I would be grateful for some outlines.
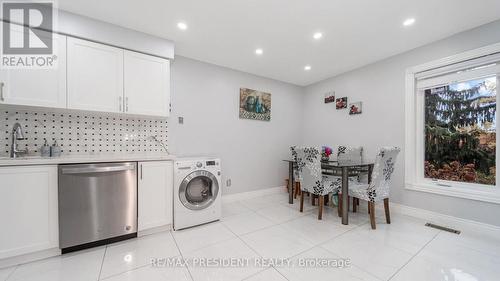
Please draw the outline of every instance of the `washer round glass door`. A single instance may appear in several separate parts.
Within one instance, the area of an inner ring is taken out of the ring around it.
[[[200,210],[204,209],[208,207],[214,202],[217,197],[219,190],[219,185],[216,177],[211,173],[207,171],[203,170],[193,172],[184,178],[179,188],[179,196],[180,200],[185,207],[192,210]]]

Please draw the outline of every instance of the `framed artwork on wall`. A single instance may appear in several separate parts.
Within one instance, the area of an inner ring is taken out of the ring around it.
[[[347,108],[347,97],[340,97],[342,98],[337,98],[336,101],[336,109],[343,109]]]
[[[327,104],[325,103],[330,103],[335,102],[335,92],[328,92],[330,93],[326,93],[324,99],[324,103]]]
[[[270,121],[271,115],[271,95],[272,94],[251,89],[244,88],[240,88],[240,93],[239,116],[242,119],[249,119],[265,121]]]
[[[361,114],[362,112],[362,102],[355,102],[350,104],[349,105],[349,114],[352,115]]]

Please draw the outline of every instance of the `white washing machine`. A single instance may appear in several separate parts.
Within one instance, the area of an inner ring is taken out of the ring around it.
[[[219,220],[221,216],[221,190],[222,186],[221,177],[221,166],[220,159],[214,158],[179,158],[174,163],[174,230],[178,230],[214,221]]]

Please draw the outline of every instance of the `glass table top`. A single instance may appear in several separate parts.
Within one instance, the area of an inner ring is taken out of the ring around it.
[[[321,165],[323,166],[332,167],[344,167],[363,166],[367,166],[374,165],[375,161],[374,159],[362,159],[364,160],[354,161],[344,161],[346,160],[341,161],[333,160],[325,161],[321,161]],[[295,162],[291,159],[284,159],[283,161],[290,163],[291,162]]]

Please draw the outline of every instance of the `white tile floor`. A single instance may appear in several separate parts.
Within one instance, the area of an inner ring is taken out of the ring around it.
[[[278,194],[234,203],[223,204],[223,219],[219,222],[180,231],[157,234],[71,254],[0,270],[0,281],[11,280],[25,281],[32,280],[42,281],[105,280],[113,281],[128,280],[150,281],[247,280],[252,281],[295,280],[299,281],[322,280],[430,280],[463,281],[500,280],[500,238],[470,233],[456,235],[424,227],[424,221],[414,218],[392,214],[393,224],[387,225],[382,217],[378,218],[377,231],[370,230],[366,208],[357,213],[350,213],[350,226],[341,225],[336,209],[326,208],[323,221],[316,220],[316,209],[307,203],[306,213],[299,213],[297,204],[287,205],[287,194]],[[319,258],[331,261],[348,258],[351,263],[350,267],[307,267],[279,265],[269,266],[224,267],[198,266],[191,264],[174,267],[151,267],[150,258],[176,258],[195,260],[203,258],[289,258],[292,264],[298,264],[302,261]]]

